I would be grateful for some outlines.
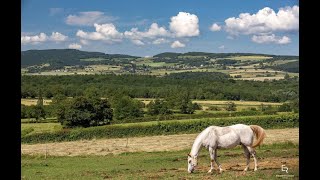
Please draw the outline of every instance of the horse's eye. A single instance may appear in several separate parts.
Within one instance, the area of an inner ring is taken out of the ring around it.
[[[191,160],[189,160],[189,163],[191,163]]]

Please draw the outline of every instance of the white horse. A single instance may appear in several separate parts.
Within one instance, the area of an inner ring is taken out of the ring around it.
[[[201,147],[206,147],[209,151],[210,156],[211,160],[211,167],[208,173],[212,173],[214,161],[216,163],[221,174],[222,170],[221,166],[217,160],[217,149],[226,148],[232,148],[238,145],[242,145],[246,158],[247,158],[246,165],[244,172],[248,171],[250,159],[250,154],[253,156],[255,165],[254,170],[255,172],[257,169],[257,164],[256,153],[254,148],[261,144],[266,135],[264,129],[259,126],[255,125],[250,125],[250,126],[242,124],[237,124],[230,126],[223,127],[215,126],[210,126],[204,130],[198,135],[193,144],[191,151],[188,155],[188,172],[192,173],[197,165],[197,158],[199,154]],[[257,141],[253,144],[254,138],[255,134]]]

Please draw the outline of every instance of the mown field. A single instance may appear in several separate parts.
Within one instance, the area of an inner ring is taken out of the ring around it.
[[[191,174],[187,174],[187,154],[190,150],[187,146],[185,150],[175,151],[123,153],[118,155],[94,156],[96,155],[82,156],[76,156],[72,157],[66,156],[59,157],[55,156],[50,156],[36,155],[38,156],[23,155],[21,160],[22,174],[21,179],[30,179],[34,180],[41,179],[280,179],[277,176],[289,175],[292,179],[299,179],[299,153],[297,144],[289,143],[277,143],[279,144],[263,145],[257,149],[258,167],[258,171],[253,172],[253,161],[251,158],[250,168],[247,173],[243,174],[243,170],[245,166],[245,158],[243,154],[243,150],[239,147],[232,149],[218,150],[218,158],[224,170],[220,175],[216,170],[211,174],[206,173],[211,165],[207,150],[202,149],[198,160],[198,165],[195,172]],[[281,171],[282,164],[289,168],[288,174]]]

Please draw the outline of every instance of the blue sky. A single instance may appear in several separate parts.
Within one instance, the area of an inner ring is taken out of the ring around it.
[[[22,17],[21,42],[22,50],[37,49],[59,49],[72,48],[87,51],[95,51],[113,54],[125,54],[141,56],[150,56],[164,52],[188,52],[192,51],[213,52],[242,52],[289,55],[299,55],[299,5],[297,0],[248,0],[244,1],[230,0],[160,0],[107,0],[103,1],[99,0],[70,0],[66,1],[58,0],[53,1],[45,0],[24,0],[22,4]]]

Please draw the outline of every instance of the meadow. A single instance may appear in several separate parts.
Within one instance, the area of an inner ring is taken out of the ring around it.
[[[299,156],[298,145],[289,142],[285,143],[279,143],[267,145],[263,145],[257,149],[258,171],[253,172],[253,161],[251,158],[250,168],[244,175],[243,170],[245,166],[245,160],[242,148],[238,147],[233,149],[218,150],[218,158],[224,170],[220,175],[216,170],[211,174],[206,173],[210,166],[210,161],[208,153],[205,149],[202,149],[198,160],[198,165],[195,172],[191,174],[187,174],[187,154],[190,150],[190,146],[185,148],[187,149],[176,151],[144,152],[136,152],[132,153],[128,152],[117,155],[110,154],[103,156],[92,155],[80,156],[66,156],[22,155],[21,163],[22,171],[21,179],[30,179],[34,180],[41,179],[214,179],[278,179],[278,176],[288,175],[293,179],[299,179]],[[289,169],[288,174],[281,171],[281,167],[284,163]]]

